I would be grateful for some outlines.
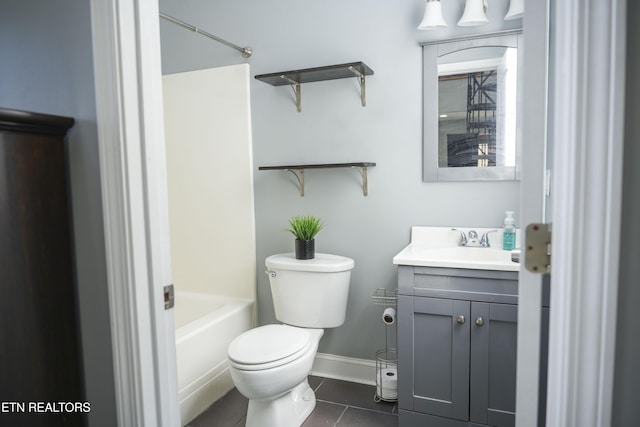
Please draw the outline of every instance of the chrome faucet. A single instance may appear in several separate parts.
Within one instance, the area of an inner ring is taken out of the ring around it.
[[[464,231],[456,229],[457,228],[451,228],[452,231],[456,231],[461,234],[460,235],[458,241],[458,246],[466,246],[467,244],[467,237]]]
[[[468,240],[466,246],[471,247],[477,247],[481,246],[480,241],[478,238],[478,233],[474,230],[470,230],[468,233]]]
[[[451,228],[452,231],[456,231],[460,234],[458,242],[458,246],[475,247],[490,247],[489,234],[499,230],[490,230],[484,233],[479,240],[477,231],[473,230],[469,230],[467,234],[463,231],[455,228]]]
[[[495,229],[494,230],[490,230],[484,233],[480,241],[480,245],[483,247],[490,247],[489,234],[492,233],[499,231]]]

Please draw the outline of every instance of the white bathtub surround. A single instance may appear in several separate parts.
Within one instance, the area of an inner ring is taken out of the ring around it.
[[[218,399],[226,394],[233,386],[226,356],[228,346],[235,337],[251,328],[253,321],[253,308],[254,304],[253,300],[224,297],[191,292],[177,292],[176,297],[175,315],[176,331],[176,351],[181,422],[183,426],[193,419]]]
[[[256,262],[253,184],[253,163],[250,104],[250,70],[247,64],[172,74],[163,76],[168,191],[169,201],[171,259],[176,295],[176,345],[181,423],[187,423],[233,387],[226,358],[227,347],[232,340],[255,324]]]
[[[256,263],[251,116],[249,85],[250,73],[248,64],[231,66],[165,75],[163,81],[172,265],[175,286],[178,291],[191,291],[254,299],[256,290]]]

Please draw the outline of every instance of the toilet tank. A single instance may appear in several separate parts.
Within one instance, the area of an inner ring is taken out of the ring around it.
[[[312,328],[333,328],[342,325],[345,320],[351,271],[354,266],[354,261],[346,257],[328,254],[316,253],[314,259],[308,260],[297,260],[293,253],[269,256],[265,261],[269,277],[276,318],[281,322],[294,326]]]

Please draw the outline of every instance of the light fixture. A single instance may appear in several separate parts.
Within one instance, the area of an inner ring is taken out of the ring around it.
[[[464,12],[461,18],[458,22],[458,26],[477,26],[485,24],[489,21],[486,15],[487,8],[488,6],[486,0],[466,0]]]
[[[523,17],[524,11],[524,0],[511,0],[509,9],[507,13],[504,18],[506,20],[510,20],[519,19]]]
[[[420,30],[429,30],[439,28],[448,27],[443,17],[442,13],[442,9],[440,0],[427,0],[425,7],[424,17],[423,18],[417,29]]]

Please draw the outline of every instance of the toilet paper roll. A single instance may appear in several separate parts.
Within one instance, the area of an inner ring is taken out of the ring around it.
[[[388,325],[391,325],[395,323],[396,313],[395,309],[390,307],[391,308],[387,308],[384,310],[382,318],[384,323]]]
[[[383,399],[389,400],[393,400],[397,399],[398,395],[397,388],[397,368],[385,368],[378,371],[377,386],[377,394]]]

